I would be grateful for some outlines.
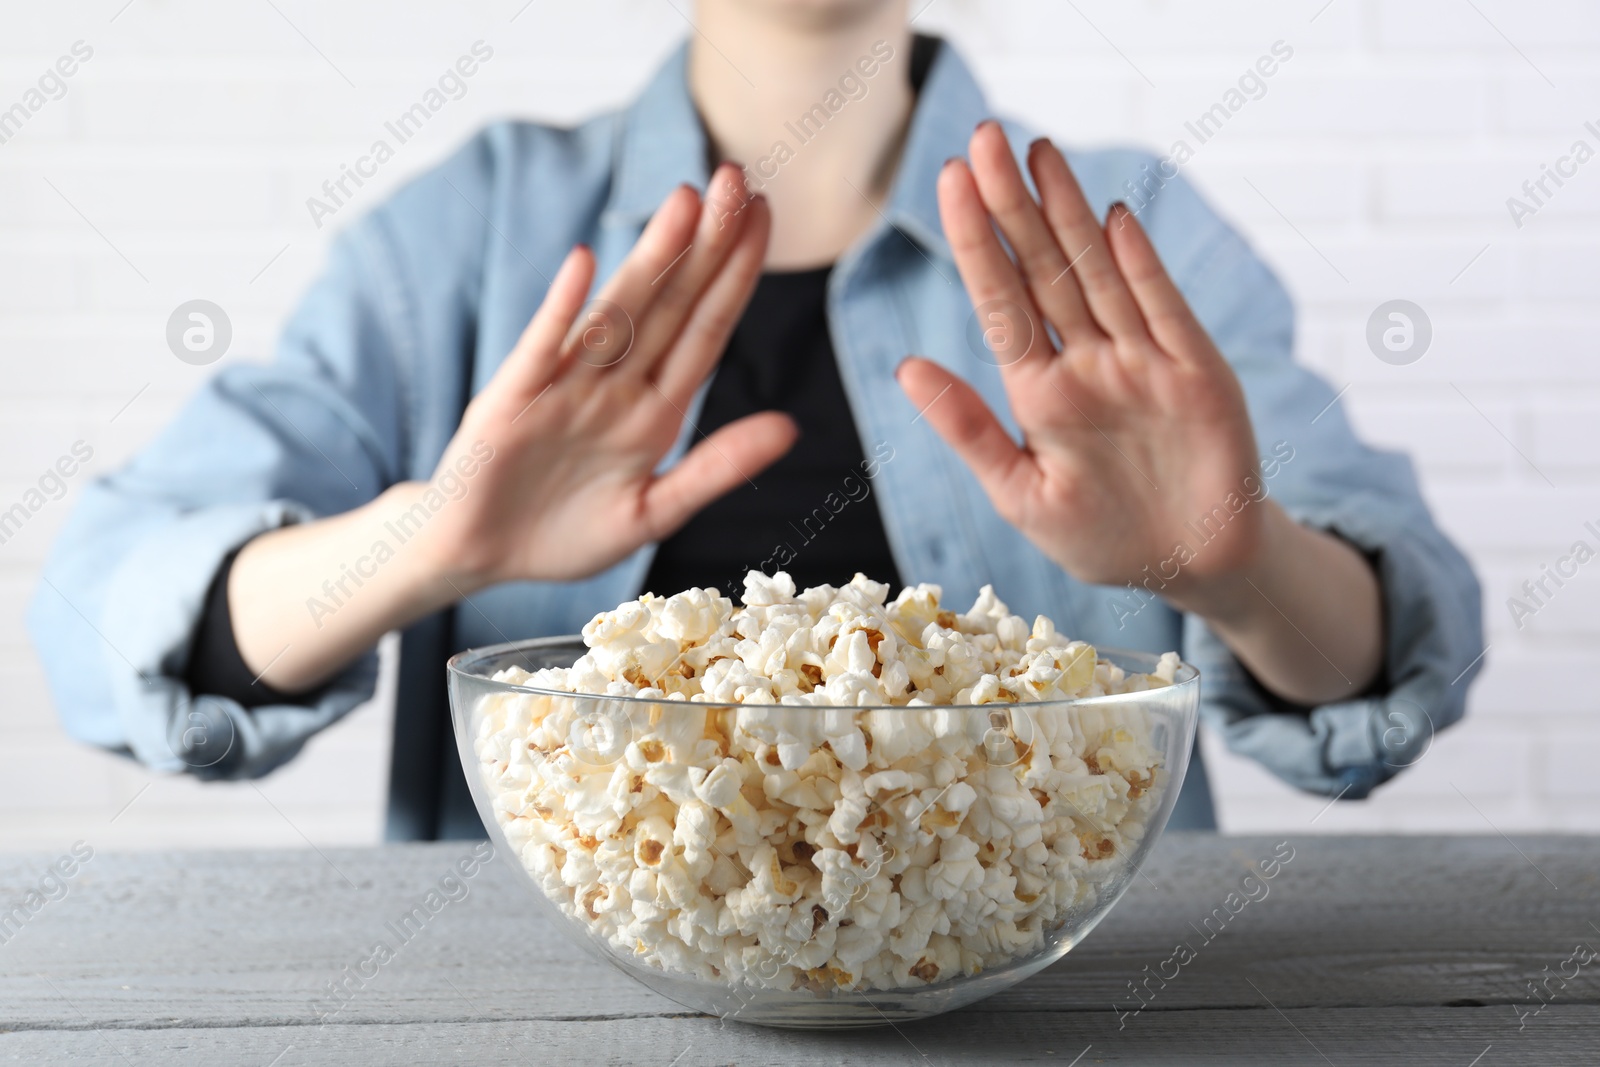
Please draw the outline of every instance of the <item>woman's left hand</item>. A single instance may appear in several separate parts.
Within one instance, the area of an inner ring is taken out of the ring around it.
[[[1101,227],[1062,155],[1046,140],[1033,143],[1027,161],[1041,200],[1030,195],[1000,126],[987,121],[970,140],[971,167],[957,158],[946,165],[937,185],[943,225],[969,296],[986,331],[1023,441],[1016,443],[976,392],[958,377],[928,359],[908,358],[897,374],[909,398],[976,474],[998,512],[1069,573],[1085,583],[1110,584],[1145,581],[1165,562],[1163,595],[1176,602],[1246,568],[1264,540],[1265,509],[1251,502],[1234,513],[1226,505],[1261,492],[1253,434],[1240,383],[1163,268],[1140,223],[1120,204]],[[1199,546],[1190,526],[1221,508],[1223,521],[1210,540]],[[1170,564],[1179,543],[1195,550]]]
[[[1376,678],[1383,662],[1381,591],[1370,562],[1336,536],[1300,525],[1266,496],[1241,384],[1163,268],[1139,222],[1120,204],[1102,227],[1060,153],[1044,140],[1031,146],[1028,163],[1041,199],[1030,196],[999,126],[982,124],[971,141],[972,166],[951,160],[938,178],[943,225],[982,328],[989,331],[1013,415],[1024,436],[1019,446],[971,386],[935,363],[913,357],[897,374],[909,398],[973,470],[999,513],[1074,577],[1092,584],[1136,583],[1162,595],[1175,608],[1200,614],[1262,684],[1285,700],[1307,706],[1355,696]]]

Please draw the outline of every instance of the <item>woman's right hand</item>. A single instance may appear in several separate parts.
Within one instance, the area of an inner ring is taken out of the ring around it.
[[[301,692],[320,684],[393,630],[493,583],[517,580],[571,580],[598,573],[648,542],[668,537],[705,505],[760,472],[790,448],[798,432],[790,418],[774,411],[752,415],[718,429],[661,474],[657,468],[680,434],[694,395],[719,359],[762,271],[770,220],[765,200],[750,197],[737,166],[719,167],[706,200],[685,186],[669,195],[596,301],[585,302],[596,269],[591,251],[579,246],[568,255],[526,331],[485,388],[471,401],[430,482],[401,482],[354,511],[260,535],[243,547],[229,577],[229,601],[236,642],[247,665],[280,692]],[[373,545],[393,549],[374,564]]]
[[[662,204],[632,251],[594,301],[585,302],[594,273],[593,254],[581,245],[570,253],[521,339],[483,391],[471,402],[434,478],[476,467],[459,499],[448,500],[428,522],[420,549],[461,593],[507,580],[573,580],[602,571],[648,542],[668,537],[711,501],[749,480],[788,450],[798,433],[790,417],[774,411],[747,416],[698,441],[669,471],[656,469],[681,432],[693,395],[718,361],[760,274],[771,220],[766,202],[748,195],[739,168],[724,164],[704,201],[688,186],[679,187]]]

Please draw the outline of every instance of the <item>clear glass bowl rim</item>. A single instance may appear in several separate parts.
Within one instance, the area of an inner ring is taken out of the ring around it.
[[[749,705],[703,701],[681,701],[663,697],[623,696],[549,689],[500,681],[485,673],[475,673],[471,668],[482,661],[514,651],[544,648],[583,646],[582,635],[560,635],[505,642],[468,649],[453,655],[446,663],[448,673],[476,685],[491,686],[503,691],[549,697],[580,698],[646,705],[682,703],[710,707],[745,707]],[[990,712],[1010,707],[1034,709],[1077,707],[1140,701],[1153,692],[1199,686],[1201,674],[1198,668],[1181,660],[1171,685],[1157,689],[1044,701],[1006,702],[999,701],[982,704],[899,705],[773,705],[769,706],[822,711],[837,707],[847,707],[855,711],[925,711],[935,709]],[[1157,653],[1092,645],[1099,659],[1147,662],[1152,670],[1161,657]]]

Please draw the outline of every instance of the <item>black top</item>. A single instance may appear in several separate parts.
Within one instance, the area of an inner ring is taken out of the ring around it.
[[[844,585],[858,570],[897,589],[900,583],[870,479],[890,452],[858,437],[839,372],[826,318],[826,287],[831,268],[763,274],[714,375],[696,424],[699,437],[758,410],[780,410],[793,416],[801,433],[790,453],[705,509],[659,546],[644,588],[664,596],[692,587],[715,587],[738,602],[746,570],[787,571],[800,589],[821,584]]]
[[[644,587],[665,596],[691,587],[715,587],[738,602],[746,569],[787,570],[799,588],[821,584],[844,585],[858,570],[897,589],[901,585],[869,477],[891,453],[860,441],[849,409],[826,320],[826,287],[831,268],[763,274],[724,354],[695,423],[699,437],[753,412],[774,409],[791,414],[802,433],[792,450],[766,470],[705,509],[659,546]],[[254,679],[238,650],[231,624],[226,585],[237,550],[224,560],[211,586],[193,644],[185,679],[192,693],[226,696],[246,707],[304,702],[310,694],[285,695]]]
[[[214,695],[230,698],[247,708],[276,704],[302,703],[315,696],[315,691],[297,696],[286,695],[257,680],[243,660],[232,628],[227,586],[232,567],[240,549],[236,548],[223,559],[209,588],[200,620],[197,625],[185,675],[186,684],[193,696]]]

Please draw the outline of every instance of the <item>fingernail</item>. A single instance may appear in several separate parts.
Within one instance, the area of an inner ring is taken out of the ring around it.
[[[580,251],[592,254],[592,248],[587,242],[580,242],[574,245],[574,251]]]
[[[980,121],[975,128],[974,132],[981,130],[988,125],[993,125],[998,126],[997,121],[991,117]]]
[[[951,165],[963,162],[963,158],[959,156],[951,156],[945,161],[941,169],[950,167]]]
[[[1030,155],[1036,150],[1045,147],[1049,147],[1052,143],[1048,137],[1042,136],[1030,142],[1028,149]]]

